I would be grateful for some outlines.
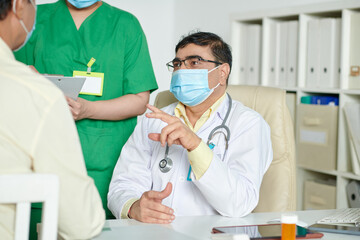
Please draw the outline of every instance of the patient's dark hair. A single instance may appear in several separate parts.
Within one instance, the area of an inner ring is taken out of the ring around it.
[[[213,33],[207,32],[197,32],[188,35],[181,39],[179,43],[177,44],[175,49],[175,53],[180,49],[185,47],[189,44],[193,44],[201,46],[210,46],[213,55],[216,59],[216,61],[218,61],[222,63],[228,63],[230,67],[230,71],[231,71],[232,65],[232,56],[231,52],[230,47],[227,43],[224,42],[222,38],[217,35]]]
[[[12,0],[0,0],[0,21],[5,19],[12,6]],[[28,0],[29,2],[31,1],[29,0]]]

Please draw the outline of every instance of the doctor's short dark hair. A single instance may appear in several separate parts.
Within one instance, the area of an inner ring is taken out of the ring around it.
[[[5,19],[12,6],[12,0],[0,0],[0,21]],[[30,0],[27,1],[30,2]]]
[[[226,42],[224,42],[222,38],[215,34],[210,32],[195,32],[197,33],[192,33],[182,38],[178,44],[177,43],[175,50],[175,54],[180,49],[185,47],[190,44],[194,44],[200,46],[210,46],[213,55],[216,59],[215,60],[220,62],[223,63],[228,63],[230,67],[230,71],[231,73],[232,63],[232,55],[230,47]]]

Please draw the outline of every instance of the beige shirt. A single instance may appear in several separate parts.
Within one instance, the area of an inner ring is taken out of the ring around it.
[[[101,231],[105,220],[105,216],[100,197],[92,179],[87,174],[75,125],[65,99],[61,91],[45,78],[35,73],[27,66],[15,60],[12,52],[0,37],[0,174],[29,173],[33,172],[40,173],[52,173],[58,175],[60,180],[58,233],[64,239],[87,239],[96,235]],[[0,205],[0,240],[13,239],[14,223],[14,205]]]

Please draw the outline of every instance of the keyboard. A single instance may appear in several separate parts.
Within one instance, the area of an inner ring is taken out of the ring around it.
[[[360,226],[360,208],[348,208],[344,209],[340,209],[331,215],[324,218],[318,221],[317,222],[317,223],[328,224],[355,224],[356,227]]]

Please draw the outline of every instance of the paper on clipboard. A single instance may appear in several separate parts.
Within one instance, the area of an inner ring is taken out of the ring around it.
[[[71,98],[75,100],[77,100],[79,93],[85,82],[86,77],[67,77],[59,76],[43,75],[63,91],[64,95]]]

